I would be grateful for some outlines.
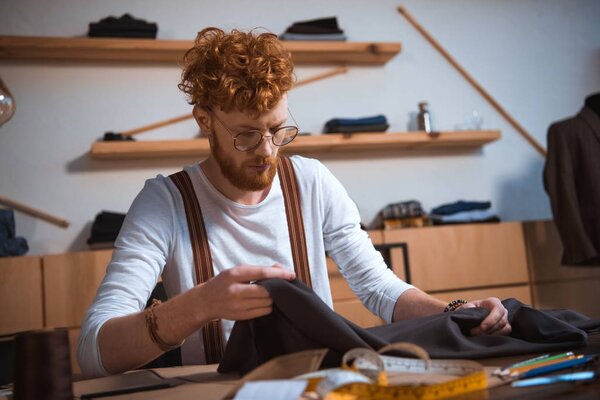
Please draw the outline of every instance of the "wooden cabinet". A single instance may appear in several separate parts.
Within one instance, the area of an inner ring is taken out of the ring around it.
[[[64,327],[68,328],[70,344],[71,363],[73,372],[77,374],[81,372],[76,356],[77,345],[81,324],[87,310],[91,305],[97,290],[104,276],[112,255],[112,250],[102,250],[50,255],[44,256],[42,260],[44,275],[44,303],[45,324],[47,328]]]
[[[552,221],[529,221],[523,223],[525,238],[527,245],[527,253],[531,276],[531,281],[533,300],[536,306],[540,308],[566,308],[575,310],[593,318],[600,318],[600,303],[597,296],[600,285],[600,267],[563,265],[561,263],[563,248],[557,229]]]
[[[86,312],[92,302],[98,287],[104,276],[112,254],[112,250],[104,250],[100,251],[93,251],[48,255],[43,257],[44,280],[44,307],[46,318],[46,327],[67,327],[72,328],[80,327]]]
[[[0,335],[11,334],[22,331],[39,329],[44,328],[42,276],[42,266],[40,257],[28,256],[26,257],[14,257],[0,258]]]
[[[498,292],[507,297],[523,297],[523,287],[528,285],[529,280],[524,237],[521,223],[517,222],[502,223],[453,225],[383,231],[384,242],[388,244],[393,243],[406,243],[407,258],[409,265],[405,265],[402,257],[392,255],[395,270],[404,270],[408,281],[426,292],[444,297],[456,298],[457,291],[469,291],[475,295]],[[524,301],[530,300],[530,296],[525,296]],[[449,292],[456,292],[452,296]]]

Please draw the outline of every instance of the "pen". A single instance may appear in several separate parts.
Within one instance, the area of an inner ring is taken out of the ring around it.
[[[585,364],[594,359],[598,355],[594,354],[595,355],[581,355],[574,358],[552,364],[529,370],[523,373],[516,375],[520,378],[527,378],[551,372],[576,366]]]
[[[540,361],[533,363],[528,364],[517,368],[511,368],[503,374],[509,374],[512,376],[518,375],[524,372],[537,368],[565,361],[579,357],[575,355],[569,355],[562,357],[550,357]]]
[[[519,362],[511,365],[507,367],[499,368],[494,371],[494,375],[505,375],[509,374],[511,369],[513,369],[536,363],[543,362],[565,357],[572,356],[574,353],[571,351],[559,354],[552,356],[549,354],[542,355],[537,357]]]

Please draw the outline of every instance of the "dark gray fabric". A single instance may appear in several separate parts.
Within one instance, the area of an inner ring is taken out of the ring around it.
[[[503,356],[581,348],[587,344],[587,335],[584,330],[600,329],[600,320],[596,321],[570,310],[536,310],[514,299],[506,300],[502,302],[509,311],[509,320],[514,328],[511,336],[469,336],[469,331],[484,319],[488,311],[481,308],[473,308],[364,329],[336,314],[310,289],[298,281],[291,282],[274,279],[260,282],[269,292],[274,302],[273,312],[269,315],[248,321],[237,321],[234,326],[218,371],[245,373],[276,356],[309,349],[326,348],[330,349],[323,366],[338,366],[344,352],[356,347],[378,349],[392,342],[412,342],[425,348],[433,358],[480,358]],[[398,356],[408,356],[398,351]]]

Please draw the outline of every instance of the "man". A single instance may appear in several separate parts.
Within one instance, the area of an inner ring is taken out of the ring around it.
[[[289,54],[274,35],[245,33],[234,30],[228,34],[216,28],[207,28],[199,33],[194,47],[187,52],[180,87],[189,97],[195,119],[210,142],[211,155],[199,164],[185,168],[201,211],[211,254],[213,277],[197,285],[190,234],[182,192],[172,179],[161,176],[148,181],[131,206],[121,231],[105,278],[83,324],[78,354],[83,372],[89,376],[116,373],[142,366],[166,350],[182,345],[183,364],[207,362],[201,328],[219,318],[225,340],[235,320],[256,318],[271,313],[272,302],[266,290],[252,282],[268,278],[295,279],[294,266],[280,177],[277,173],[279,147],[291,142],[298,133],[297,127],[288,123],[287,93],[293,85],[293,68]],[[389,322],[442,312],[448,305],[399,280],[386,266],[365,232],[361,230],[359,212],[341,185],[319,161],[295,156],[291,160],[298,184],[312,289],[331,307],[332,303],[324,254],[331,256],[354,291],[369,309]],[[490,314],[472,334],[508,334],[510,330],[505,309],[497,298],[476,301],[453,303],[451,308],[480,306],[489,309]],[[161,276],[170,300],[142,311],[156,283]]]

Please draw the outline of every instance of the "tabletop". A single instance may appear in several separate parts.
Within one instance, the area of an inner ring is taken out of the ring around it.
[[[135,371],[130,373],[95,379],[76,381],[73,385],[73,392],[76,399],[84,399],[86,394],[109,391],[130,386],[154,384],[161,386],[170,386],[160,389],[156,389],[151,392],[144,391],[108,396],[102,398],[125,400],[138,400],[153,398],[172,400],[199,398],[210,400],[215,399],[222,399],[232,395],[240,386],[238,374],[220,374],[216,372],[217,364],[207,365],[186,366]],[[513,388],[509,384],[452,398],[458,400],[470,400],[487,399],[491,400],[510,399],[555,399],[596,400],[600,399],[600,380],[597,376],[594,381],[586,383],[556,383],[547,385],[524,388]],[[536,354],[476,360],[485,366],[505,366],[529,358],[536,356]],[[584,349],[578,349],[577,353],[600,354],[600,334],[589,335],[588,346]],[[0,396],[1,400],[10,398]]]

